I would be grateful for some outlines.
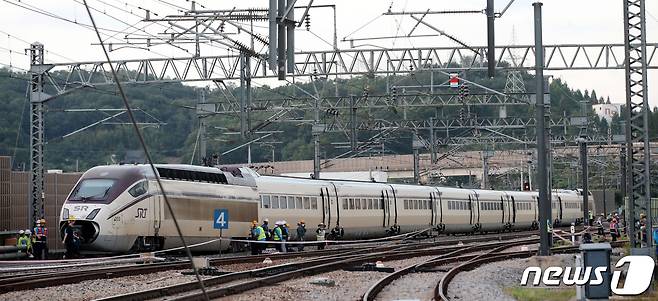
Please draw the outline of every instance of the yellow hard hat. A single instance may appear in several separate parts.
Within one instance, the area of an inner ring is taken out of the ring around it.
[[[72,215],[69,215],[68,220],[69,221],[75,221],[76,219],[76,217]]]
[[[41,224],[45,224],[46,222],[46,220],[42,218],[40,221]]]

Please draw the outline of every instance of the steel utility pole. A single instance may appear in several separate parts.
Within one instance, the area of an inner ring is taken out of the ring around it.
[[[204,106],[206,103],[206,92],[205,88],[201,88],[197,90],[198,94],[198,106],[201,110],[197,110],[198,114],[199,124],[199,134],[198,132],[199,140],[199,151],[198,160],[203,163],[207,163],[207,141],[206,126],[206,122],[205,118],[209,116],[208,112],[203,111]]]
[[[487,20],[487,30],[488,46],[487,50],[488,70],[488,76],[491,78],[495,76],[495,68],[496,64],[495,59],[495,32],[494,27],[495,21],[494,4],[494,0],[487,0],[486,12]]]
[[[549,152],[546,138],[544,96],[544,78],[543,74],[544,58],[542,35],[542,2],[533,2],[534,12],[535,46],[536,52],[535,70],[536,90],[536,116],[537,124],[536,128],[537,136],[537,152],[538,166],[537,173],[539,193],[539,199],[538,201],[539,213],[540,245],[539,252],[539,256],[546,256],[550,255],[551,238],[550,228],[552,224],[551,217],[551,203],[549,199],[548,182],[548,172],[547,157]]]
[[[624,0],[624,31],[625,59],[624,63],[626,82],[626,110],[625,115],[626,123],[627,177],[627,191],[631,217],[627,224],[632,228],[639,219],[636,209],[646,214],[648,227],[644,230],[649,248],[653,245],[652,230],[652,217],[650,197],[650,154],[648,130],[648,113],[650,109],[648,102],[647,62],[646,23],[645,0]],[[635,237],[629,236],[632,248],[643,247],[642,241],[637,242]],[[645,252],[652,253],[649,249]]]
[[[582,204],[583,212],[583,217],[584,217],[583,221],[584,226],[591,226],[589,220],[588,187],[588,179],[587,146],[587,142],[585,138],[577,139],[579,143],[580,153],[580,160],[582,172],[582,184],[583,206]]]
[[[52,67],[44,66],[44,45],[38,42],[34,42],[29,48],[30,68],[31,77],[29,98],[31,107],[30,125],[31,165],[30,195],[29,195],[31,207],[28,212],[29,224],[35,225],[35,219],[44,217],[44,167],[43,163],[44,129],[44,115],[45,105],[44,103],[49,96],[44,93],[45,76],[43,75]]]

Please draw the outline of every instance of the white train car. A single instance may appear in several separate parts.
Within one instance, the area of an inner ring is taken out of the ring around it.
[[[241,169],[245,174],[223,172],[218,169],[194,166],[158,165],[157,168],[172,209],[167,209],[161,192],[149,167],[141,165],[98,166],[85,172],[69,195],[61,210],[60,219],[60,228],[70,219],[75,219],[75,226],[81,234],[84,248],[101,251],[122,252],[133,250],[161,249],[182,246],[173,222],[172,210],[177,220],[188,244],[200,243],[217,238],[218,231],[213,229],[214,209],[225,208],[231,213],[228,217],[233,225],[224,235],[231,236],[245,236],[251,221],[258,220],[258,195],[252,171],[248,169]],[[210,244],[197,248],[200,250],[218,250],[219,244]]]
[[[440,233],[466,233],[515,230],[538,228],[537,192],[480,190],[339,180],[317,180],[275,176],[261,176],[247,168],[224,169],[186,165],[156,165],[171,206],[171,212],[167,207],[149,166],[145,165],[97,166],[86,172],[69,195],[61,211],[60,227],[71,217],[75,217],[77,227],[83,239],[83,248],[103,251],[122,252],[171,248],[180,246],[181,242],[174,226],[172,212],[177,219],[188,244],[201,243],[218,238],[221,229],[223,237],[244,239],[248,236],[251,221],[262,221],[266,218],[272,222],[285,219],[292,228],[291,235],[295,239],[295,223],[304,219],[308,228],[306,240],[313,240],[316,225],[323,223],[330,229],[343,229],[337,239],[352,239],[373,238],[431,228]],[[575,191],[556,190],[552,193],[553,225],[567,225],[580,222],[582,197]],[[195,250],[215,250],[229,246],[215,243],[205,245]]]

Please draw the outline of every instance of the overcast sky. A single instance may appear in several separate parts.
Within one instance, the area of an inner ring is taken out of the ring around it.
[[[28,58],[22,54],[27,44],[21,40],[42,42],[48,51],[46,59],[51,62],[98,60],[103,59],[101,48],[91,44],[98,42],[94,32],[81,26],[18,7],[14,4],[56,15],[74,22],[89,24],[89,20],[81,0],[52,0],[48,1],[28,0],[0,0],[0,64],[11,65],[21,68],[28,68]],[[544,4],[544,44],[593,43],[623,43],[623,9],[621,0],[546,0]],[[313,4],[337,4],[338,39],[382,36],[408,33],[414,23],[409,16],[382,16],[390,7],[394,11],[454,10],[470,9],[481,10],[486,5],[486,0],[400,0],[394,1],[316,0]],[[166,30],[164,25],[141,22],[139,16],[145,13],[136,6],[148,8],[161,16],[177,13],[177,6],[188,8],[191,4],[185,0],[89,0],[89,4],[100,11],[94,11],[99,26],[111,30],[131,32],[135,35],[156,35]],[[533,44],[533,20],[532,1],[516,0],[502,18],[496,20],[496,44]],[[568,71],[547,73],[565,79],[570,86],[582,89],[596,89],[598,96],[610,96],[613,102],[625,102],[624,71]],[[426,18],[432,25],[453,35],[469,45],[486,45],[486,17],[482,14],[463,15],[433,15]],[[301,50],[330,49],[333,36],[333,18],[331,9],[317,9],[311,12],[311,27],[308,33],[303,26],[297,33],[296,49]],[[170,46],[157,46],[148,51],[129,49],[116,50],[111,53],[112,59],[141,57],[190,56],[185,52]],[[410,39],[402,38],[365,43],[384,47],[431,46],[457,46],[453,42],[444,37]],[[220,9],[266,7],[269,1],[229,0],[215,1],[205,0],[200,2],[209,9]],[[658,1],[647,1],[647,42],[658,42]],[[658,107],[658,72],[650,71],[649,76],[650,104]],[[215,44],[202,48],[202,55],[215,55],[227,53],[223,46]],[[496,0],[496,11],[501,11],[509,0]],[[266,35],[265,23],[256,23],[256,30]],[[415,34],[431,34],[431,29],[419,27]],[[339,42],[339,49],[349,49],[349,43]],[[298,5],[306,4],[309,0],[298,0]],[[121,38],[126,34],[118,33],[115,38]],[[147,25],[145,32],[137,29]]]

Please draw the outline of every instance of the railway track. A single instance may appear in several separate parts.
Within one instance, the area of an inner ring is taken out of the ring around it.
[[[153,273],[171,270],[187,269],[192,268],[187,260],[180,261],[125,265],[85,269],[78,269],[62,270],[76,266],[53,266],[54,271],[42,271],[17,275],[0,275],[0,294],[7,292],[76,283],[87,280],[113,278]],[[393,243],[389,242],[387,245],[358,247],[348,246],[342,248],[297,252],[215,258],[209,260],[210,265],[220,267],[228,264],[261,262],[266,258],[277,260],[301,257],[305,258],[342,255],[348,252],[367,252],[392,250],[404,246],[416,248],[451,245],[461,242],[465,243],[476,242],[492,239],[514,239],[534,234],[533,230],[506,234],[463,236],[458,238],[442,239],[435,242],[408,242],[404,245],[400,242]]]
[[[396,280],[410,273],[417,272],[426,271],[434,266],[452,264],[463,261],[473,261],[491,254],[498,253],[506,249],[516,246],[538,243],[538,238],[530,238],[508,242],[507,241],[471,246],[466,246],[458,250],[437,256],[420,263],[410,265],[395,272],[379,280],[371,286],[362,297],[362,301],[374,301],[378,294],[382,292],[385,288]],[[481,254],[469,254],[475,252],[481,252]],[[524,251],[524,253],[532,253],[529,251]]]
[[[448,242],[443,242],[408,245],[388,246],[377,249],[347,252],[338,256],[325,256],[313,259],[246,271],[236,272],[209,278],[204,280],[204,285],[209,298],[217,298],[236,294],[288,280],[336,270],[358,264],[380,260],[387,261],[414,257],[438,255],[449,253],[455,254],[464,250],[465,246],[461,245],[455,245],[456,241],[451,241],[452,245],[447,246]],[[188,282],[169,286],[99,299],[104,301],[147,300],[165,297],[169,300],[204,300],[205,296],[199,291],[199,284],[195,282]],[[509,244],[509,240],[503,242],[487,243],[475,249],[482,250],[503,244]],[[508,240],[519,238],[515,236],[508,236],[500,238]],[[471,238],[471,243],[479,242],[477,238]],[[492,240],[488,236],[485,240]]]
[[[452,268],[444,275],[436,286],[434,292],[434,300],[440,300],[447,301],[451,300],[448,296],[448,287],[450,283],[458,273],[465,271],[472,270],[484,264],[503,260],[525,258],[535,255],[535,251],[530,252],[522,251],[517,252],[497,253],[493,252],[477,258],[474,258]],[[579,251],[578,246],[570,246],[566,247],[551,248],[551,252],[554,254],[565,253],[574,253]],[[622,244],[628,241],[618,241],[610,243],[614,247],[618,247],[624,245]]]

